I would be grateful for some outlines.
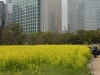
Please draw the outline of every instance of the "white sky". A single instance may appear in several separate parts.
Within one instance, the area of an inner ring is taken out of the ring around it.
[[[68,25],[67,22],[68,24],[67,19],[67,0],[62,0],[62,27],[63,31],[65,27],[66,27],[66,31],[68,27],[67,26]],[[1,1],[7,2],[6,1],[6,0],[0,0]]]

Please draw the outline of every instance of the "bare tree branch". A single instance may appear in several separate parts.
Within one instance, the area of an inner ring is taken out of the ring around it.
[[[1,20],[0,29],[0,45],[2,40],[2,35],[3,27],[5,26],[6,20],[6,7],[3,1],[0,1],[1,5],[0,12],[0,22]]]

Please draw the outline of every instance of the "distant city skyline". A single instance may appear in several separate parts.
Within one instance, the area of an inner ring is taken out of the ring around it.
[[[57,31],[61,33],[62,33],[63,30],[61,29],[66,28],[62,26],[62,0],[27,0],[29,1],[25,0],[24,1],[23,3],[23,0],[13,0],[13,5],[12,22],[18,22],[23,28],[24,33],[40,32],[53,31]],[[7,0],[9,1],[11,0]],[[66,24],[65,26],[67,26]]]
[[[64,29],[68,30],[68,26],[67,15],[67,0],[62,0],[62,30],[66,30]],[[0,1],[4,1],[5,4],[6,2],[6,0],[0,0]]]
[[[62,0],[62,26],[63,30],[62,28],[63,31],[66,26],[66,30],[68,30],[68,24],[67,19],[68,21],[67,16],[67,0]],[[6,0],[0,0],[0,1],[4,1],[5,4],[6,2]]]

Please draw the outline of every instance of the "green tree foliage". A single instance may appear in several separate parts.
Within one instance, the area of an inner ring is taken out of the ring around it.
[[[95,39],[92,38],[95,36],[95,30],[90,30],[85,32],[85,37],[84,35],[85,41],[83,42],[87,42],[89,44],[93,42],[94,42]]]
[[[92,42],[96,43],[100,43],[100,29],[97,29],[94,34],[93,39],[92,37]]]
[[[68,44],[72,39],[71,39],[73,35],[73,34],[67,32],[65,33],[60,34],[60,43],[64,44]]]
[[[22,32],[22,27],[17,23],[8,23],[8,26],[7,24],[3,31],[2,37],[3,41],[3,44],[19,44],[20,39],[23,37]]]
[[[83,44],[85,40],[85,30],[83,28],[81,31],[80,29],[77,33],[76,38],[76,43],[79,44]]]
[[[8,25],[4,27],[2,34],[2,44],[5,45],[10,45],[8,44],[14,45],[18,45],[27,44],[31,45],[40,44],[87,44],[96,43],[100,43],[100,29],[96,30],[85,30],[83,29],[76,32],[78,33],[67,33],[69,32],[61,33],[57,32],[59,31],[54,32],[50,31],[45,32],[33,33],[27,34],[23,33],[22,27],[17,23],[9,23]]]
[[[55,40],[55,33],[50,31],[49,31],[42,33],[40,36],[42,37],[44,45],[45,44],[54,44]]]
[[[24,40],[24,43],[27,44],[33,44],[31,45],[38,44],[43,44],[43,40],[41,36],[40,37],[41,32],[37,33],[34,33],[26,34],[26,36]]]

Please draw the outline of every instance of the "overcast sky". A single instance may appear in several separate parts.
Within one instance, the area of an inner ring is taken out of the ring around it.
[[[68,24],[67,19],[67,0],[62,0],[62,28],[65,28],[65,26],[67,30],[67,22]],[[7,2],[6,1],[6,0],[0,0],[1,1]]]

